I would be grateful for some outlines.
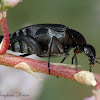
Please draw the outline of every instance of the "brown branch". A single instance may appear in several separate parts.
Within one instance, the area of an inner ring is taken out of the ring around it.
[[[38,72],[48,74],[48,63],[44,61],[34,60],[35,59],[25,58],[21,57],[7,54],[3,55],[0,55],[0,64],[7,66],[16,68],[24,70],[29,73],[33,75],[33,72]],[[84,71],[77,69],[73,68],[69,68],[72,66],[70,65],[63,66],[61,65],[56,65],[50,64],[51,75],[60,77],[70,79],[76,81],[78,80],[75,78],[75,75],[79,74],[79,72],[83,72]],[[99,89],[100,83],[100,75],[98,74],[94,74],[95,78],[97,82],[97,86]],[[81,78],[86,75],[83,74],[83,76],[81,76]],[[89,77],[90,74],[88,74]],[[91,72],[87,72],[89,73]],[[82,83],[84,83],[83,81]],[[89,79],[88,80],[89,82]]]
[[[28,65],[29,65],[30,68],[34,71],[47,74],[49,73],[48,70],[48,66],[47,68],[48,64],[48,63],[44,61],[41,61],[28,58],[25,58],[17,56],[5,54],[6,55],[0,55],[0,64],[4,64],[2,65],[13,67],[18,64],[22,62],[24,62]],[[79,70],[76,71],[75,68],[73,71],[73,68],[67,68],[68,66],[67,67],[54,65],[50,65],[51,75],[61,77],[75,80],[73,77],[75,73],[81,71]]]

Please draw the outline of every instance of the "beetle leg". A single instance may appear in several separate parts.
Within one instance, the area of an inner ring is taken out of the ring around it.
[[[25,36],[24,38],[23,36],[23,39],[28,45],[29,46],[31,47],[33,53],[36,53],[37,55],[41,54],[42,50],[41,52],[41,47],[40,46],[34,37],[29,36]]]
[[[61,62],[62,64],[66,58],[66,55]]]
[[[92,72],[92,67],[90,62],[89,67],[89,71]]]
[[[75,52],[72,58],[72,63],[73,65],[73,61],[75,57]]]
[[[51,42],[50,41],[49,54],[48,63],[49,75],[50,73],[50,59],[51,53],[52,43],[56,43],[55,44],[61,53],[64,53],[64,48],[60,41],[54,36],[53,35]]]
[[[49,75],[50,73],[50,59],[51,53],[52,41],[54,40],[51,40],[49,50],[49,56],[48,61],[48,65]]]
[[[68,52],[66,52],[66,54],[62,61],[61,61],[62,64],[68,56],[69,55]],[[67,36],[67,43],[69,38],[69,35]],[[68,51],[66,50],[66,51]]]
[[[75,52],[72,58],[72,65],[73,63],[74,57],[75,59],[75,63],[77,67],[77,57]]]
[[[70,54],[67,53],[61,62],[62,64],[68,56]]]

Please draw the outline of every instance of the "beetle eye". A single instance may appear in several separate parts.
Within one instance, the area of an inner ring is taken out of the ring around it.
[[[91,56],[92,52],[91,52],[87,50],[86,52],[85,50],[85,54],[88,56]]]
[[[94,56],[92,51],[91,48],[87,47],[84,47],[84,52],[88,57],[93,56]]]

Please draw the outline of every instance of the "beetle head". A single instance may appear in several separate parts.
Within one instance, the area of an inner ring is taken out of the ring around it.
[[[95,62],[96,62],[98,61],[95,61],[96,53],[96,52],[93,46],[91,45],[86,45],[84,48],[84,52],[86,55],[86,57],[87,55],[90,62],[90,65],[93,66],[94,66]]]

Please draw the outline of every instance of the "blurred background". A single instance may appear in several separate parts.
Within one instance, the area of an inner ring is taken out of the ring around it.
[[[100,46],[99,48],[100,42],[100,1],[98,0],[47,0],[23,0],[23,2],[22,2],[15,7],[11,9],[8,10],[8,15],[7,17],[9,30],[11,34],[12,33],[25,26],[31,25],[33,24],[50,23],[54,23],[63,24],[82,33],[85,38],[87,41],[87,43],[93,45],[95,48],[97,57],[100,57]],[[37,76],[43,80],[41,81],[35,78],[27,73],[23,71],[12,68],[1,66],[0,75],[0,94],[15,93],[29,94],[29,96],[11,97],[11,96],[4,98],[0,95],[0,100],[51,100],[82,100],[86,97],[88,97],[92,95],[92,90],[95,89],[91,86],[86,86],[82,84],[75,82],[71,80],[61,78],[57,78],[53,76],[41,74],[36,73]],[[88,58],[83,54],[79,54],[78,57],[78,64],[85,67],[81,67],[80,69],[89,70],[88,63],[89,65]],[[94,68],[93,66],[92,72],[100,73],[100,65],[96,64]],[[63,63],[71,63],[71,58],[73,54],[73,50],[71,50],[69,58]],[[52,57],[51,62],[59,62],[61,61],[63,57],[59,57],[61,58],[53,58]],[[42,59],[43,60],[47,61],[47,57]],[[35,57],[35,59],[41,59],[36,57]],[[34,56],[29,56],[32,57]]]

